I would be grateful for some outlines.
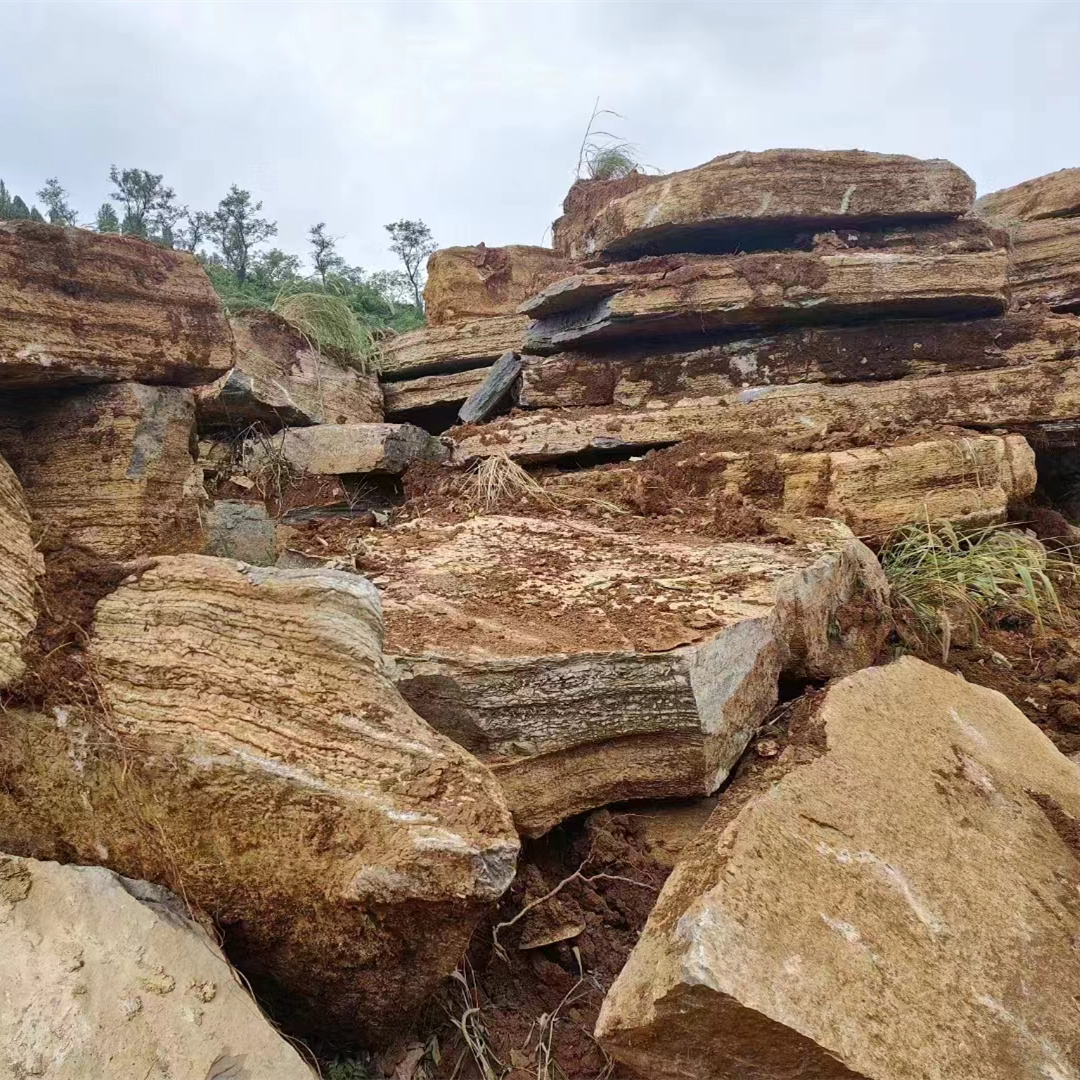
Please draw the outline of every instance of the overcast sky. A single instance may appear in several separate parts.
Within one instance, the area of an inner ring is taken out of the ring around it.
[[[372,270],[393,265],[382,225],[403,217],[425,219],[441,245],[550,242],[548,227],[573,176],[582,135],[595,99],[625,117],[608,123],[640,148],[641,161],[666,171],[688,167],[730,150],[778,147],[858,148],[951,159],[971,173],[982,193],[1080,161],[1080,3],[1027,0],[992,2],[650,2],[257,3],[8,3],[0,11],[0,177],[26,199],[47,176],[58,175],[87,221],[108,193],[109,164],[161,171],[184,203],[210,209],[233,181],[251,190],[281,227],[277,245],[299,254],[310,224],[324,219],[348,260]]]

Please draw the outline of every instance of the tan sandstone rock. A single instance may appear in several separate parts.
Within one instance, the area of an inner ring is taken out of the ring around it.
[[[131,577],[97,604],[88,655],[108,725],[93,719],[81,728],[71,708],[49,717],[0,713],[0,843],[17,854],[93,863],[177,889],[221,928],[229,956],[295,1031],[369,1042],[402,1022],[458,964],[476,920],[513,878],[519,841],[498,785],[487,769],[451,741],[436,733],[408,707],[384,671],[378,592],[357,574],[320,569],[282,570],[194,554],[137,563]]]
[[[319,425],[313,427],[288,429],[269,439],[256,441],[252,453],[253,460],[257,462],[271,456],[284,461],[296,474],[337,475],[373,473],[399,475],[413,462],[443,458],[448,454],[441,441],[414,424],[365,424]]]
[[[529,319],[522,315],[512,314],[472,320],[449,326],[427,327],[384,340],[380,347],[379,371],[384,379],[397,379],[491,365],[506,351],[519,351]]]
[[[624,177],[609,179],[596,179],[586,178],[575,180],[562,204],[563,214],[552,224],[553,248],[559,253],[569,259],[572,247],[578,244],[585,228],[599,210],[614,200],[654,181],[657,177],[636,171]]]
[[[19,471],[29,506],[51,546],[61,541],[85,547],[103,558],[120,559],[167,551],[198,550],[201,546],[201,476],[194,459],[195,410],[191,390],[122,383],[77,391],[32,410],[27,419]]]
[[[314,1073],[262,1014],[210,936],[188,917],[184,904],[166,890],[95,867],[70,866],[0,855],[0,953],[4,959],[4,991],[0,1006],[0,1078],[46,1077],[50,1080],[145,1080],[149,1077],[191,1078],[245,1076],[267,1080],[314,1080]]]
[[[22,644],[35,623],[37,615],[35,593],[35,584],[43,569],[42,558],[35,545],[31,532],[31,519],[20,484],[7,462],[0,458],[0,687],[6,686],[23,673],[24,665],[20,657]]]
[[[638,254],[704,250],[734,250],[763,235],[786,230],[958,217],[972,208],[975,183],[951,162],[865,152],[778,149],[755,153],[739,152],[724,155],[695,168],[662,176],[606,203],[568,243],[573,258],[583,258],[598,254]]]
[[[232,367],[232,337],[219,300],[204,270],[191,255],[129,237],[22,221],[0,223],[0,387],[43,387],[66,383],[133,381],[190,386],[214,380]]]
[[[814,715],[798,719],[777,767],[736,781],[669,879],[635,950],[607,996],[596,1035],[608,1051],[642,1075],[664,1080],[784,1077],[790,1080],[916,1080],[1064,1078],[1080,1074],[1080,1034],[1074,1002],[1079,992],[1080,771],[1004,696],[908,657],[888,667],[860,671],[830,689]]]
[[[236,364],[224,377],[195,391],[199,422],[202,427],[244,427],[256,420],[273,429],[283,426],[378,422],[382,420],[382,396],[376,376],[359,372],[352,367],[348,357],[326,348],[318,349],[284,319],[270,311],[256,311],[230,319],[236,346]]]
[[[1049,218],[1080,216],[1080,168],[1065,168],[980,197],[975,203],[974,210],[983,216],[1008,220],[1032,221]]]
[[[1080,218],[1064,218],[1022,222],[1012,228],[1012,245],[1009,264],[1009,289],[1014,302],[1045,304],[1054,310],[1073,311],[1080,309]]]
[[[519,245],[491,248],[481,244],[474,247],[457,247],[438,250],[430,256],[427,266],[427,279],[424,291],[424,306],[429,326],[442,326],[468,320],[515,313],[519,305],[547,285],[570,272],[570,262],[550,248]]]
[[[518,403],[529,408],[619,405],[634,408],[657,401],[678,402],[757,386],[798,383],[870,381],[1015,366],[1046,361],[1080,359],[1080,318],[1031,308],[994,318],[967,320],[910,320],[850,326],[802,327],[777,333],[683,349],[649,343],[596,353],[572,352],[526,357]]]
[[[524,463],[550,461],[591,452],[670,445],[700,434],[713,438],[720,449],[780,452],[811,449],[819,445],[854,446],[894,439],[915,429],[946,425],[976,428],[1012,427],[1080,418],[1080,374],[1074,361],[1056,361],[990,370],[862,383],[830,384],[816,383],[754,387],[740,392],[688,399],[677,404],[627,411],[615,408],[547,410],[495,420],[481,426],[452,429],[442,437],[453,446],[452,459],[458,463],[502,453]]]
[[[579,521],[488,516],[449,526],[422,519],[366,537],[364,559],[383,589],[388,646],[403,695],[426,720],[489,763],[502,784],[519,830],[536,836],[574,813],[621,799],[705,795],[717,788],[776,698],[779,674],[836,674],[869,663],[885,632],[882,572],[868,549],[852,539],[788,546],[717,542],[703,537],[636,534]]]
[[[589,348],[632,337],[668,337],[743,327],[766,327],[878,317],[996,315],[1004,311],[1007,259],[1004,249],[955,254],[939,254],[867,251],[823,255],[812,252],[781,252],[728,256],[671,256],[600,268],[554,283],[522,307],[536,319],[528,327],[522,352],[548,353],[583,345]]]
[[[417,409],[453,406],[459,406],[483,384],[491,370],[491,365],[458,372],[423,376],[411,379],[386,382],[383,386],[386,413],[388,418],[393,419]]]

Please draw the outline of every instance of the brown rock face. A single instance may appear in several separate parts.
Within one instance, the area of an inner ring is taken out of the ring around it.
[[[30,517],[20,484],[8,464],[0,457],[0,688],[7,685],[23,673],[24,667],[20,654],[23,642],[36,622],[35,582],[43,569],[42,558],[34,543],[30,527]]]
[[[519,351],[529,319],[517,314],[477,319],[450,326],[428,327],[385,340],[381,343],[379,369],[383,378],[399,379],[428,374],[455,371],[492,364],[506,351]]]
[[[502,785],[520,831],[536,836],[577,812],[618,800],[707,794],[719,785],[776,698],[779,674],[840,673],[870,661],[886,631],[881,570],[867,548],[855,541],[784,547],[747,543],[720,543],[700,537],[636,536],[577,521],[489,516],[452,526],[421,522],[373,535],[366,552],[385,584],[388,652],[394,654],[397,685],[418,714],[490,764]]]
[[[221,927],[230,956],[294,1029],[370,1040],[401,1022],[459,962],[477,916],[510,884],[519,843],[497,784],[486,769],[411,711],[384,673],[378,593],[365,579],[341,571],[264,569],[202,555],[157,559],[97,605],[89,651],[120,757],[109,757],[110,740],[99,730],[79,731],[65,713],[64,727],[10,714],[0,743],[0,838],[9,850],[38,857],[73,857],[177,888]]]
[[[957,217],[972,209],[975,184],[960,168],[946,161],[853,151],[780,150],[756,153],[738,152],[719,157],[697,168],[654,178],[651,182],[611,200],[582,225],[579,235],[560,237],[575,260],[600,254],[629,256],[687,251],[734,250],[752,245],[760,248],[780,231]]]
[[[205,273],[192,256],[136,239],[23,221],[0,223],[0,387],[47,387],[59,384],[126,381],[189,386],[213,381],[232,367],[232,337],[216,294]]]
[[[327,349],[316,349],[285,320],[269,311],[250,312],[229,320],[236,343],[236,365],[218,380],[195,391],[200,427],[243,427],[256,420],[272,429],[287,426],[378,422],[382,420],[382,396],[376,376],[358,373],[345,357]]]
[[[459,406],[483,384],[491,370],[490,365],[447,374],[422,376],[416,378],[385,383],[383,388],[387,417],[393,417],[415,409],[454,405]]]
[[[475,247],[456,247],[435,251],[428,260],[426,285],[424,291],[425,309],[429,325],[435,327],[499,315],[513,315],[521,303],[549,284],[570,272],[571,263],[556,252],[548,248],[528,246],[487,247],[482,244]]]
[[[1009,264],[1009,289],[1014,303],[1042,303],[1057,311],[1080,311],[1080,218],[1040,220],[1015,224],[1012,229],[1012,247]]]
[[[1072,217],[1080,214],[1080,168],[1066,168],[981,197],[975,203],[974,210],[982,216],[1006,220],[1031,221],[1049,218]]]
[[[863,251],[824,255],[811,252],[780,252],[721,257],[676,256],[602,268],[555,283],[524,306],[537,320],[529,325],[522,352],[548,353],[579,347],[591,348],[630,338],[688,335],[735,328],[846,321],[869,317],[996,315],[1004,311],[1007,259],[1004,248],[956,254]]]
[[[19,471],[32,512],[51,545],[61,541],[83,546],[104,559],[121,559],[200,546],[201,478],[194,461],[195,406],[190,390],[125,383],[78,392],[32,411],[28,419]]]
[[[675,404],[754,387],[802,383],[838,383],[887,380],[910,376],[927,376],[1080,358],[1080,318],[1031,308],[994,318],[969,320],[908,320],[867,325],[806,327],[701,346],[692,343],[683,348],[652,343],[593,353],[579,351],[527,357],[517,403],[530,408],[619,405],[633,408],[659,401]]]
[[[270,442],[258,441],[252,456],[257,461],[271,452],[298,474],[327,475],[372,474],[400,475],[413,462],[438,459],[447,456],[447,450],[439,439],[413,424],[350,424],[346,425],[322,425],[285,430]]]
[[[781,1076],[795,1080],[941,1080],[962,1076],[996,1080],[1075,1076],[1080,1070],[1080,1034],[1074,1005],[1080,986],[1078,890],[1080,886],[1080,772],[1004,697],[909,657],[888,667],[863,670],[832,687],[814,716],[798,723],[776,769],[735,784],[668,880],[641,938],[606,1000],[596,1030],[602,1045],[640,1074],[662,1080],[738,1080]]]
[[[656,180],[655,176],[635,172],[626,177],[608,180],[594,179],[579,179],[574,182],[563,202],[563,213],[552,225],[554,249],[566,258],[571,258],[571,251],[579,242],[585,228],[599,210],[614,200]]]

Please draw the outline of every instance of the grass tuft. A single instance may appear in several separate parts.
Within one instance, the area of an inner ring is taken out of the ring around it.
[[[475,510],[489,514],[508,501],[519,501],[523,498],[548,504],[552,501],[538,481],[506,454],[494,454],[484,459],[467,477],[465,494],[466,500]]]
[[[374,370],[376,349],[375,338],[370,329],[362,324],[343,298],[331,294],[315,292],[298,292],[290,294],[281,294],[273,301],[272,310],[294,326],[316,350],[333,349],[350,357],[356,367],[365,372]]]
[[[612,145],[594,145],[587,147],[584,159],[585,168],[589,178],[600,180],[622,179],[642,170],[634,155],[634,145],[627,143],[619,143]]]
[[[1012,614],[1032,619],[1041,631],[1045,618],[1062,613],[1056,584],[1075,578],[1076,568],[1069,553],[1049,552],[1037,541],[1003,525],[971,530],[957,529],[951,522],[908,524],[894,533],[881,553],[881,563],[893,590],[894,603],[921,643],[940,645],[943,663],[948,657],[953,626],[966,624],[975,642],[993,619]]]

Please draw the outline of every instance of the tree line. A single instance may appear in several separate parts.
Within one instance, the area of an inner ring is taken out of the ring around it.
[[[164,176],[143,169],[111,167],[108,178],[112,187],[109,198],[97,211],[94,222],[81,225],[99,232],[135,236],[163,246],[189,251],[201,261],[227,309],[234,311],[249,307],[268,307],[283,293],[302,291],[325,292],[340,296],[366,325],[375,330],[385,328],[403,331],[423,324],[422,292],[426,259],[436,246],[431,230],[423,221],[405,219],[386,225],[390,250],[399,258],[402,270],[368,272],[348,264],[336,248],[341,237],[330,234],[324,221],[312,225],[308,232],[310,270],[305,271],[301,257],[267,245],[277,234],[277,223],[262,216],[262,202],[234,183],[213,210],[196,210],[180,203],[173,188],[164,184]],[[43,209],[11,193],[0,179],[0,220],[32,220],[70,226],[79,225],[77,213],[57,177],[48,179],[35,196]]]

